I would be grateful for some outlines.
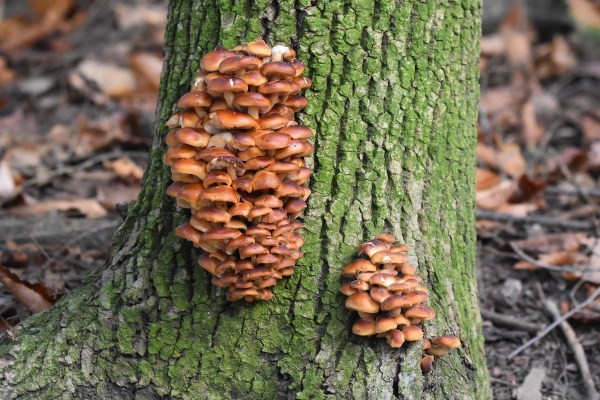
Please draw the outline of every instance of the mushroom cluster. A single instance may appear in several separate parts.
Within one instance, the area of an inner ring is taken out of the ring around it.
[[[304,158],[312,154],[313,146],[308,139],[314,134],[312,130],[295,122],[294,115],[307,105],[307,99],[298,93],[312,84],[309,78],[300,76],[305,66],[296,59],[294,50],[281,45],[270,48],[261,39],[229,50],[218,48],[202,57],[191,91],[183,95],[178,102],[180,111],[174,114],[166,124],[172,129],[165,138],[169,147],[163,162],[170,166],[173,182],[167,190],[168,195],[176,198],[178,206],[193,210],[190,221],[176,228],[176,234],[204,250],[198,264],[213,275],[212,284],[227,289],[227,300],[234,301],[244,299],[249,302],[256,299],[267,300],[273,298],[270,289],[279,279],[293,274],[296,260],[302,256],[303,239],[298,229],[304,225],[297,219],[305,207],[310,191],[305,185],[311,173]]]
[[[343,283],[340,288],[340,292],[347,296],[345,303],[346,308],[358,312],[359,320],[352,326],[353,333],[357,335],[385,337],[391,347],[398,348],[408,341],[423,340],[423,332],[419,325],[434,318],[435,311],[423,303],[428,299],[428,289],[421,285],[422,278],[415,274],[415,267],[409,263],[408,246],[395,243],[395,238],[388,234],[380,234],[374,239],[358,246],[358,251],[367,257],[354,260],[346,265],[343,271],[343,277],[352,279],[352,281]],[[460,340],[453,336],[443,336],[429,340],[424,339],[424,353],[421,363],[423,371],[429,372],[434,356],[441,357],[445,355],[452,349],[460,346]]]

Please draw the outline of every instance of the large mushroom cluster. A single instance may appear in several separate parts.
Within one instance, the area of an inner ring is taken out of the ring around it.
[[[229,50],[218,48],[202,57],[198,73],[190,91],[182,96],[178,103],[180,109],[166,124],[173,129],[165,137],[169,148],[163,161],[171,167],[173,183],[166,193],[176,199],[179,206],[193,210],[190,221],[176,228],[176,234],[204,250],[198,264],[213,275],[212,284],[227,289],[227,300],[268,300],[272,298],[271,288],[279,279],[293,274],[296,260],[302,256],[303,239],[298,229],[304,225],[297,219],[305,207],[310,191],[305,185],[311,172],[303,159],[313,153],[313,146],[308,139],[313,135],[312,130],[295,122],[294,115],[307,105],[307,99],[298,93],[311,84],[311,79],[301,76],[305,66],[296,59],[294,50],[281,45],[271,48],[260,39]]]
[[[395,238],[388,234],[380,234],[374,239],[358,246],[358,252],[367,257],[354,260],[345,266],[342,277],[353,279],[341,285],[340,292],[347,296],[345,303],[346,308],[358,312],[359,320],[352,326],[353,333],[357,335],[385,337],[391,347],[400,348],[405,342],[423,340],[423,332],[419,325],[434,318],[435,310],[423,304],[428,298],[428,289],[421,285],[422,278],[415,274],[415,267],[409,263],[408,246],[395,243]],[[431,340],[425,339],[423,343],[425,352],[421,362],[423,372],[429,372],[434,356],[441,357],[445,355],[452,349],[460,346],[460,340],[453,336],[442,336]]]

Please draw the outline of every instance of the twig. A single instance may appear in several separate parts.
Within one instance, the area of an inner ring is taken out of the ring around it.
[[[586,221],[575,221],[543,216],[529,216],[519,217],[509,214],[486,210],[477,210],[476,213],[477,218],[502,222],[511,222],[532,224],[536,223],[537,224],[562,228],[585,230],[589,230],[594,229],[596,225],[592,222]]]
[[[583,273],[589,271],[593,267],[590,265],[565,265],[557,266],[545,263],[536,259],[532,257],[527,254],[512,241],[508,243],[510,246],[521,258],[530,263],[541,268],[556,272],[576,272]]]
[[[600,189],[569,188],[555,187],[548,187],[543,191],[547,194],[552,195],[569,195],[578,196],[582,193],[590,197],[600,197]]]
[[[594,385],[594,383],[586,357],[584,350],[575,333],[567,321],[561,320],[560,326],[569,345],[574,354],[575,358],[580,370],[586,391],[590,400],[598,400],[599,396]],[[547,311],[552,315],[555,320],[561,319],[561,314],[556,304],[552,300],[547,300],[544,304]]]
[[[148,152],[136,151],[126,151],[117,150],[97,155],[77,164],[65,167],[60,167],[41,177],[29,179],[23,183],[23,188],[25,188],[36,185],[42,185],[48,183],[53,179],[60,176],[71,174],[78,171],[86,169],[98,163],[125,156],[140,157],[144,157],[148,155]]]
[[[535,333],[539,332],[542,328],[542,326],[537,324],[527,322],[518,320],[508,316],[490,311],[482,309],[481,314],[484,319],[491,321],[496,324],[514,328],[523,331]]]
[[[529,347],[533,344],[537,342],[549,333],[557,326],[563,321],[567,320],[569,318],[574,314],[578,312],[589,304],[593,302],[600,294],[600,287],[598,287],[587,300],[581,303],[563,315],[545,328],[536,336],[525,343],[508,355],[508,359],[511,359]]]

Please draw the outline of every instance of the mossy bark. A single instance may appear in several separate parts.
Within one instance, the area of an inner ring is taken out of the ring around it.
[[[336,398],[359,399],[424,398],[483,399],[491,397],[485,362],[475,280],[474,181],[480,4],[478,0],[368,1],[184,0],[171,2],[166,39],[166,50],[154,144],[139,200],[131,205],[127,219],[116,236],[111,259],[79,288],[49,310],[22,323],[0,345],[0,398],[47,399],[67,398],[308,399]],[[173,234],[173,228],[189,217],[164,195],[170,172],[162,163],[164,124],[179,96],[187,90],[201,54],[220,44],[227,47],[263,36],[270,43],[291,44],[306,65],[315,85],[306,93],[311,102],[299,120],[316,131],[312,194],[305,217],[305,254],[293,276],[276,286],[272,302],[228,304],[196,262],[198,252]],[[438,317],[424,327],[427,335],[458,334],[465,345],[435,363],[432,373],[423,377],[420,371],[420,343],[395,351],[381,339],[356,337],[350,333],[354,316],[343,307],[344,299],[338,291],[342,266],[355,256],[355,245],[381,231],[391,232],[411,246],[411,258],[426,279]]]

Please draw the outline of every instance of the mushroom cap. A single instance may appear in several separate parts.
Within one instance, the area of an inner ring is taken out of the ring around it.
[[[184,144],[178,144],[169,148],[169,149],[165,155],[164,160],[166,163],[170,163],[172,160],[181,159],[193,158],[197,155],[197,151],[195,147]]]
[[[289,200],[286,205],[285,208],[286,213],[291,214],[299,212],[301,212],[307,205],[305,201],[299,198],[295,198]]]
[[[228,76],[223,76],[212,79],[208,82],[206,92],[212,96],[218,96],[223,94],[227,92],[248,92],[248,86],[246,82],[242,79],[234,77]]]
[[[255,239],[254,238],[249,236],[242,235],[230,240],[225,247],[225,252],[228,254],[233,254],[234,251],[244,246],[249,245],[255,243]]]
[[[252,219],[265,215],[269,214],[272,210],[271,208],[264,206],[254,206],[249,212],[247,216],[248,219]]]
[[[212,101],[212,97],[207,92],[201,91],[193,91],[185,94],[179,99],[178,104],[179,108],[204,107],[210,107]]]
[[[387,244],[392,244],[396,241],[395,237],[389,234],[383,233],[376,236],[375,239]]]
[[[197,230],[188,222],[183,224],[176,227],[175,232],[176,235],[190,241],[196,245],[199,241],[202,234]]]
[[[408,307],[412,305],[412,302],[404,295],[395,295],[389,297],[381,303],[381,308],[383,311],[387,311],[395,309],[400,308]]]
[[[407,318],[402,314],[401,313],[401,309],[396,309],[389,312],[388,311],[388,315],[392,316],[399,327],[405,327],[410,326],[410,322],[408,318]],[[398,310],[398,314],[396,315],[391,315],[393,311],[395,311]]]
[[[237,289],[227,291],[226,296],[227,300],[232,302],[240,300],[249,296],[256,298],[260,298],[264,295],[259,291],[253,288],[241,289]]]
[[[436,357],[443,357],[447,355],[451,349],[450,347],[442,346],[433,346],[430,348],[425,350],[426,355],[432,355]]]
[[[423,331],[418,326],[414,325],[409,325],[411,326],[405,326],[402,330],[403,333],[406,341],[414,341],[421,340],[423,337]]]
[[[232,180],[228,173],[221,170],[212,170],[208,172],[203,182],[204,188],[208,188],[214,185],[220,185],[231,186]]]
[[[211,137],[209,133],[201,129],[195,128],[181,128],[171,132],[173,132],[174,137],[177,141],[191,146],[198,147],[206,147],[210,138]]]
[[[413,306],[407,310],[406,309],[405,316],[410,319],[416,318],[414,319],[432,320],[435,316],[435,311],[429,307],[419,304]]]
[[[286,161],[280,161],[278,160],[269,165],[266,169],[269,171],[279,173],[283,172],[286,173],[294,172],[299,170],[300,168],[297,163]]]
[[[461,346],[461,342],[459,338],[455,336],[445,335],[447,336],[443,336],[432,338],[431,341],[432,344],[438,346],[443,346],[451,348],[457,348]]]
[[[276,255],[272,254],[268,253],[270,254],[265,254],[257,256],[255,260],[256,264],[278,264],[280,260]]]
[[[383,333],[389,331],[393,329],[396,329],[397,325],[397,324],[394,319],[386,315],[381,315],[376,318],[376,323],[375,332],[378,333]]]
[[[392,252],[396,252],[405,253],[409,251],[409,247],[407,245],[403,244],[398,244],[394,245],[391,245],[389,249]]]
[[[291,121],[285,117],[279,114],[275,113],[270,113],[260,118],[258,122],[261,129],[265,130],[270,129],[279,129],[288,125]]]
[[[353,326],[352,330],[354,334],[361,336],[371,336],[375,334],[375,321],[369,320],[359,319]]]
[[[207,171],[220,170],[224,170],[229,168],[230,166],[234,168],[236,172],[236,176],[243,175],[245,171],[244,164],[241,160],[234,156],[222,156],[213,158],[208,164],[207,167]]]
[[[261,205],[264,206],[271,208],[271,209],[280,208],[283,206],[283,201],[278,198],[272,195],[263,195],[256,199],[256,200],[254,204],[257,206]]]
[[[390,346],[394,348],[398,348],[402,346],[405,340],[404,336],[402,332],[396,329],[393,329],[387,332],[386,333],[386,337]]]
[[[207,124],[211,124],[218,129],[253,129],[258,127],[258,123],[248,114],[225,109],[216,111],[209,113]]]
[[[290,95],[284,102],[283,104],[289,107],[294,111],[297,112],[301,110],[307,106],[308,105],[308,101],[304,96],[294,95]]]
[[[241,78],[245,81],[248,86],[253,86],[257,87],[264,84],[268,82],[268,78],[263,75],[258,71],[252,71],[244,74]]]
[[[199,266],[200,266],[205,269],[209,272],[214,275],[218,264],[218,260],[209,256],[209,254],[205,252],[203,252],[199,258],[198,262]]]
[[[394,253],[386,250],[384,251],[380,251],[370,256],[371,261],[376,264],[402,264],[408,262],[409,258],[405,254],[401,253]]]
[[[243,47],[245,51],[258,57],[270,57],[272,54],[272,49],[261,39],[248,43]]]
[[[310,78],[301,76],[297,76],[297,77],[293,79],[293,82],[299,86],[301,90],[305,88],[309,87],[312,85],[312,81]]]
[[[254,191],[269,189],[277,189],[281,184],[279,177],[275,173],[263,170],[255,172],[252,182],[252,186]]]
[[[256,243],[252,243],[254,244],[249,244],[240,248],[239,251],[240,256],[242,259],[257,255],[263,254],[267,254],[268,253],[268,249],[261,245]]]
[[[260,72],[264,75],[268,77],[280,77],[284,79],[287,78],[292,78],[296,76],[296,71],[293,65],[289,63],[281,61],[271,61],[263,64],[260,68]]]
[[[409,264],[405,264],[401,266],[400,271],[402,274],[409,275],[414,275],[416,270],[415,266]]]
[[[198,177],[203,180],[207,173],[206,166],[207,166],[205,162],[200,161],[193,159],[180,159],[172,162],[171,165],[171,169],[172,173],[176,173],[193,175]]]
[[[292,65],[295,70],[295,76],[297,77],[303,73],[305,69],[305,65],[300,61],[296,59],[293,59],[289,61],[290,65]]]
[[[224,240],[233,239],[243,234],[238,230],[233,229],[229,228],[217,228],[205,233],[201,237],[200,241],[211,240]]]
[[[232,188],[227,186],[219,186],[213,187],[207,189],[200,194],[200,200],[206,200],[216,202],[222,202],[237,203],[239,200],[239,196],[236,191]]]
[[[304,141],[298,140],[291,140],[289,145],[284,148],[276,150],[275,154],[275,158],[279,160],[296,155],[300,156],[299,155],[306,151],[305,143],[309,143]]]
[[[394,283],[397,281],[396,277],[386,273],[379,272],[377,273],[376,273],[370,278],[369,283],[372,285],[376,285],[388,288]]]
[[[373,299],[378,302],[381,303],[393,294],[386,289],[381,287],[372,287],[370,290],[370,294]]]
[[[263,61],[259,58],[252,56],[240,55],[236,55],[227,58],[221,61],[218,69],[220,73],[234,73],[241,69],[250,70],[254,70],[258,69],[263,65]]]
[[[193,213],[196,217],[210,222],[228,222],[231,218],[228,212],[222,209],[217,208],[215,207],[210,206],[206,207],[203,207]]]
[[[350,285],[351,287],[357,290],[361,291],[365,291],[369,290],[370,286],[369,286],[368,282],[367,282],[360,280],[355,280],[350,283]]]
[[[424,302],[428,299],[428,297],[427,293],[419,291],[411,291],[404,294],[414,303],[412,304],[416,304]]]
[[[289,120],[293,120],[294,118],[294,111],[290,108],[280,103],[276,104],[272,107],[272,109],[266,114],[276,113],[281,115],[289,119]]]
[[[200,63],[201,68],[208,72],[217,71],[221,62],[225,59],[235,54],[225,49],[218,48],[213,51],[208,53],[201,58]]]
[[[359,253],[363,253],[369,257],[370,257],[377,252],[384,251],[388,250],[388,246],[384,243],[378,240],[372,240],[361,244],[357,248]]]
[[[260,170],[266,168],[275,162],[275,159],[272,157],[257,157],[249,160],[245,163],[245,165],[247,170]]]
[[[359,259],[351,262],[345,266],[342,275],[347,278],[351,278],[359,273],[366,272],[373,272],[377,271],[377,267],[372,263],[368,260],[363,259]]]
[[[179,191],[183,189],[188,184],[180,182],[172,182],[167,189],[166,194],[171,197],[177,197]]]
[[[202,160],[208,162],[212,160],[217,157],[235,157],[235,155],[230,151],[224,148],[218,147],[208,147],[198,152],[195,158],[198,160]]]
[[[266,152],[262,150],[255,146],[252,146],[245,150],[238,153],[238,158],[243,161],[248,161],[254,158],[265,156]]]
[[[348,297],[345,302],[345,306],[347,309],[364,312],[373,313],[377,313],[380,308],[379,303],[373,300],[368,293],[364,292],[359,292]]]
[[[283,148],[289,145],[291,138],[287,134],[276,132],[271,132],[263,135],[255,139],[256,145],[259,148],[263,150],[274,150]]]
[[[243,217],[247,216],[252,207],[253,206],[249,203],[241,202],[235,204],[230,208],[229,212],[231,216],[243,216]]]
[[[263,84],[258,87],[258,92],[264,94],[280,94],[289,93],[293,91],[297,86],[291,82],[287,81],[276,81],[272,82],[268,82]]]
[[[421,358],[421,362],[420,362],[422,373],[428,373],[431,371],[434,358],[434,356],[432,355],[425,355]]]
[[[253,92],[247,92],[239,94],[235,97],[233,101],[233,105],[237,107],[253,107],[266,108],[271,107],[271,103],[270,99],[259,93]]]
[[[243,280],[246,281],[251,281],[264,277],[269,277],[273,274],[271,268],[254,268],[243,273]]]
[[[254,268],[254,264],[251,262],[247,260],[237,260],[236,263],[235,267],[235,271],[238,275],[241,271],[242,272],[250,270]],[[232,239],[235,240],[237,239]]]

